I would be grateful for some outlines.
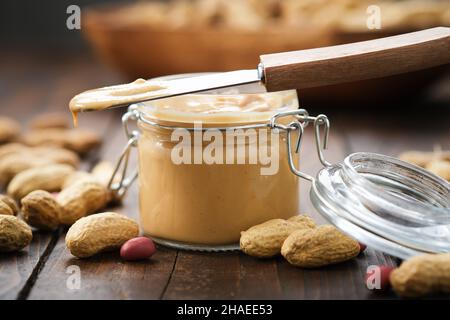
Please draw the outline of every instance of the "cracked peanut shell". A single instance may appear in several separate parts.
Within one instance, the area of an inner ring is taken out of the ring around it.
[[[60,191],[65,180],[74,170],[71,166],[63,164],[52,164],[46,166],[28,169],[20,173],[13,178],[9,184],[7,190],[8,195],[18,200],[21,199],[31,192],[37,190],[44,190],[50,192]]]
[[[0,195],[0,214],[6,214],[13,215],[17,215],[19,211],[19,209],[14,199],[6,195]],[[9,210],[4,206],[6,206],[11,210]]]
[[[29,146],[38,146],[49,145],[57,147],[69,149],[79,154],[84,154],[101,144],[101,140],[98,134],[89,130],[80,128],[76,129],[50,128],[46,128],[44,129],[39,129],[30,131],[22,137],[23,143]]]
[[[11,252],[20,250],[29,245],[32,239],[32,231],[30,227],[24,222],[18,218],[14,216],[10,215],[0,215],[0,252]]]
[[[354,258],[360,253],[360,247],[359,243],[341,232],[333,226],[329,225],[323,225],[313,229],[307,229],[297,230],[287,237],[283,244],[281,251],[282,254],[290,264],[300,267],[307,268],[311,268],[324,266],[341,262]]]
[[[39,147],[34,148],[26,147],[12,151],[16,147],[7,148],[12,152],[8,153],[8,150],[3,150],[6,152],[4,156],[0,157],[0,184],[5,185],[9,183],[16,175],[28,169],[47,166],[53,164],[66,164],[76,168],[79,164],[79,159],[78,155],[71,151],[59,148]]]
[[[390,274],[390,282],[395,292],[400,296],[410,298],[420,297],[434,293],[450,293],[450,253],[445,253],[441,254],[426,254],[413,257],[405,261],[396,269]]]
[[[281,219],[273,219],[252,227],[245,231],[241,232],[240,247],[243,252],[251,256],[262,258],[272,257],[279,254],[284,240],[294,231],[305,228],[315,228],[315,223],[311,218],[305,215],[297,215],[287,220]]]
[[[56,200],[49,192],[41,190],[37,190],[30,193],[21,200],[22,208],[22,214],[25,221],[30,225],[41,230],[54,230],[60,225],[60,216],[63,210],[62,208]]]
[[[118,248],[127,241],[138,236],[139,232],[139,226],[135,221],[123,215],[112,212],[104,212],[85,217],[80,219],[72,225],[68,231],[65,239],[67,247],[73,255],[79,258],[86,258],[101,252],[114,250]]]
[[[0,202],[0,215],[9,215],[14,216],[14,213],[12,209],[5,203],[1,201]]]
[[[105,186],[95,181],[81,180],[82,181],[75,182],[64,189],[57,195],[57,200],[64,210],[60,218],[61,223],[65,225],[73,225],[78,219],[97,212],[105,207],[108,202],[108,191]]]

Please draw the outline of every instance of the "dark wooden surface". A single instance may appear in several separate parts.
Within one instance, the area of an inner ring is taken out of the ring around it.
[[[122,262],[116,253],[103,254],[91,259],[80,260],[71,256],[64,244],[65,229],[50,233],[35,232],[33,242],[24,252],[0,255],[0,299],[357,299],[396,299],[392,292],[375,294],[366,289],[363,279],[367,266],[374,264],[397,265],[398,260],[369,248],[354,260],[338,265],[312,270],[303,270],[291,266],[282,259],[257,260],[239,253],[212,254],[171,250],[161,247],[151,260],[142,262]],[[394,155],[409,149],[430,150],[434,144],[441,144],[445,149],[450,147],[450,127],[449,82],[443,82],[435,94],[440,100],[417,102],[412,105],[382,106],[376,110],[361,108],[350,110],[337,110],[330,107],[314,108],[311,113],[328,113],[332,123],[330,147],[326,154],[331,162],[342,160],[347,154],[357,151],[370,151]],[[68,101],[75,93],[88,88],[110,84],[121,81],[116,74],[91,61],[76,57],[54,58],[45,55],[32,57],[15,53],[4,54],[0,60],[0,114],[11,116],[19,120],[25,125],[34,115],[51,110],[66,110]],[[105,138],[101,149],[85,159],[84,167],[93,166],[100,158],[114,161],[126,141],[120,126],[121,109],[99,113],[93,113],[81,116],[81,125],[95,130]],[[312,173],[320,169],[309,133],[305,139],[302,161],[302,169]],[[123,206],[117,209],[137,219],[137,191],[135,186],[129,193]],[[320,222],[325,222],[313,208],[308,198],[308,183],[302,183],[301,196],[301,211],[311,214]],[[73,290],[67,288],[68,268],[73,265],[79,266],[81,273],[81,289]]]

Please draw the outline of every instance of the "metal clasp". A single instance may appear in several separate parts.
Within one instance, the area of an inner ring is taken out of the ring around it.
[[[296,168],[293,157],[291,146],[292,146],[291,137],[292,133],[298,131],[298,136],[294,152],[298,154],[300,150],[301,140],[303,138],[304,130],[309,123],[313,123],[314,129],[314,138],[318,157],[323,166],[327,167],[332,165],[330,162],[326,161],[323,151],[327,149],[329,136],[330,124],[328,117],[325,115],[321,114],[315,117],[310,116],[306,110],[302,109],[297,109],[299,110],[287,111],[276,114],[270,119],[270,128],[277,128],[286,131],[286,144],[288,155],[288,161],[291,171],[296,175],[310,181],[314,181],[314,177],[301,171]],[[294,116],[298,120],[291,122],[287,125],[277,123],[276,120],[288,116]],[[321,139],[321,127],[324,126],[324,140]]]
[[[325,167],[332,166],[330,165],[332,164],[325,160],[323,152],[323,150],[326,150],[328,146],[330,123],[328,117],[325,115],[321,114],[319,115],[318,115],[314,121],[314,133],[317,153],[320,161]],[[324,139],[322,144],[321,140],[320,133],[320,128],[323,124],[324,128]]]
[[[127,176],[127,171],[129,163],[130,155],[132,148],[137,146],[138,139],[140,134],[138,130],[129,130],[129,121],[137,121],[139,118],[139,112],[136,105],[131,105],[128,109],[127,113],[122,116],[122,124],[126,135],[128,139],[127,143],[121,154],[108,184],[108,188],[113,192],[116,198],[121,199],[124,197],[128,189],[137,178],[138,176],[138,172],[136,168],[131,176]]]

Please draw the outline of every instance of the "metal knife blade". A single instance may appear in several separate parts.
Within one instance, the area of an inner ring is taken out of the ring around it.
[[[202,75],[186,75],[186,77],[171,78],[167,79],[155,78],[155,84],[161,79],[161,87],[154,90],[146,90],[145,81],[141,79],[129,84],[106,87],[83,92],[73,98],[70,103],[70,110],[75,114],[79,112],[100,110],[125,106],[136,103],[149,101],[192,93],[207,91],[230,87],[241,86],[241,88],[246,85],[258,83],[262,83],[261,76],[261,68],[253,70],[242,70]],[[265,87],[262,85],[257,88],[265,93]],[[126,91],[130,89],[131,95]],[[132,88],[127,87],[131,84]]]
[[[205,75],[167,80],[168,84],[166,89],[155,91],[155,97],[150,97],[144,101],[148,101],[186,94],[207,91],[217,89],[261,82],[260,72],[255,69],[253,70],[242,70],[216,73]]]

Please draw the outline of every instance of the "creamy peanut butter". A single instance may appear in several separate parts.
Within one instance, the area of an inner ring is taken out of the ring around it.
[[[290,170],[287,159],[288,155],[285,143],[285,135],[275,136],[279,141],[277,172],[272,175],[261,175],[261,168],[266,166],[260,163],[250,164],[250,154],[246,152],[244,164],[175,164],[172,158],[172,153],[178,142],[171,139],[172,130],[163,129],[140,121],[139,126],[141,133],[138,144],[139,162],[140,218],[141,226],[146,234],[162,239],[199,245],[224,245],[238,243],[240,236],[240,232],[252,226],[273,218],[287,218],[298,213],[299,207],[299,180]],[[194,121],[201,121],[206,126],[232,126],[248,122],[254,123],[265,122],[275,113],[281,110],[298,108],[295,91],[252,95],[189,95],[154,101],[141,107],[140,111],[145,114],[144,120],[150,119],[154,122],[184,127],[192,127]],[[203,141],[201,146],[195,145],[190,148],[192,156],[200,147],[199,153],[210,143]],[[246,139],[245,147],[249,149],[255,142]],[[224,154],[228,142],[224,141]],[[189,134],[194,142],[194,132]],[[265,128],[256,131],[271,131]]]
[[[69,106],[73,116],[75,127],[77,124],[78,112],[103,110],[118,105],[124,105],[132,103],[136,101],[141,101],[158,96],[157,92],[167,87],[160,81],[149,81],[142,79],[138,79],[133,82],[126,84],[117,85],[90,90],[80,93],[71,99]]]
[[[202,132],[202,140],[197,145],[199,132],[187,131],[185,138],[190,140],[187,148],[183,149],[181,159],[191,159],[184,154],[192,154],[193,163],[187,163],[174,158],[176,148],[185,145],[172,136],[177,130],[164,128],[158,125],[186,128],[196,127],[199,123],[206,128],[218,128],[265,123],[277,112],[299,108],[295,91],[255,94],[221,93],[193,94],[168,98],[139,104],[140,119],[138,123],[141,133],[138,143],[139,165],[140,222],[145,233],[156,238],[190,244],[217,246],[238,243],[241,231],[272,218],[287,218],[298,213],[299,205],[299,180],[291,171],[287,162],[288,153],[285,143],[285,134],[272,135],[273,131],[267,127],[253,129],[259,140],[253,140],[242,131],[229,139],[227,135],[209,155],[215,155],[213,160],[203,157],[213,141],[218,144],[219,135],[205,140]],[[131,83],[87,91],[74,97],[69,105],[75,121],[78,111],[101,110],[115,106],[155,97],[166,87],[168,82],[139,79]],[[278,147],[264,152],[260,139],[264,132],[269,145]],[[233,145],[238,140],[244,151],[239,159],[238,146]],[[276,169],[268,175],[262,173],[269,165]],[[223,159],[235,161],[231,165]],[[221,159],[216,156],[220,153],[225,156]],[[274,163],[267,162],[273,157]],[[199,153],[202,157],[196,158]]]
[[[163,133],[151,129],[140,127],[145,130],[139,142],[139,154],[140,224],[146,234],[163,239],[203,245],[223,245],[237,243],[241,232],[252,226],[274,218],[287,218],[299,213],[299,192],[298,179],[288,168],[286,149],[281,144],[278,174],[271,176],[261,176],[259,165],[244,164],[240,165],[215,164],[211,165],[202,164],[176,165],[170,161],[171,148],[175,145],[167,140],[162,141]]]
[[[240,94],[192,94],[151,101],[153,102],[139,105],[141,109],[147,117],[160,121],[183,123],[191,123],[195,121],[200,121],[204,124],[239,124],[252,122],[265,121],[269,120],[274,113],[289,109],[294,109],[298,108],[297,96],[295,90],[270,93]]]

